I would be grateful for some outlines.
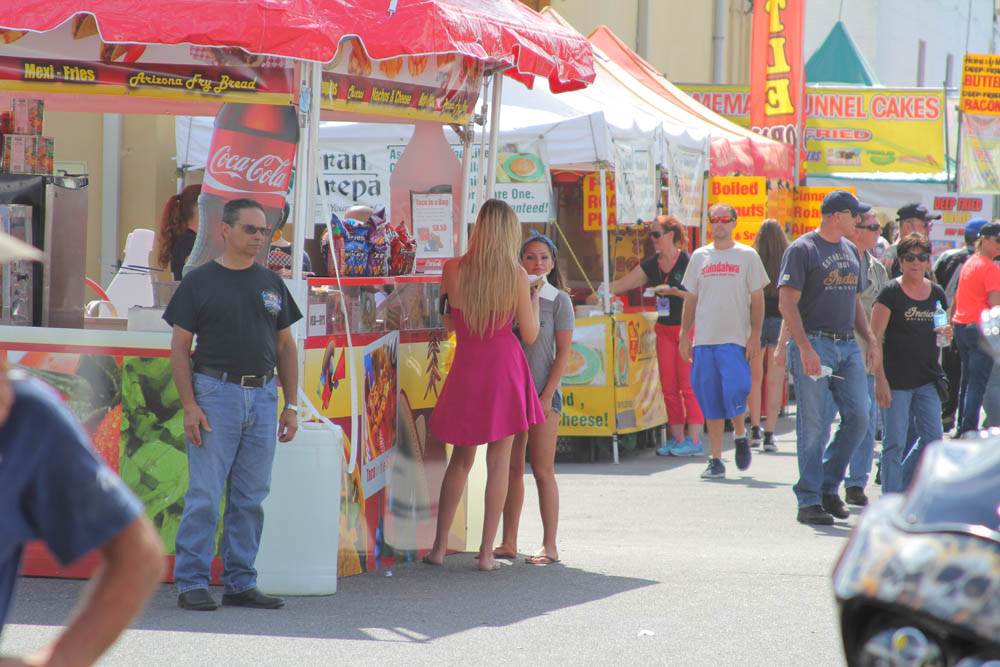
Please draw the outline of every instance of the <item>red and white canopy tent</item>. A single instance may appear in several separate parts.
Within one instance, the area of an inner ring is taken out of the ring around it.
[[[672,104],[682,108],[701,119],[711,127],[711,173],[718,176],[736,174],[762,176],[793,182],[794,158],[792,147],[755,133],[724,118],[698,102],[673,84],[625,44],[606,27],[602,26],[591,32],[588,39],[616,63],[641,81],[649,88]]]
[[[93,15],[100,39],[107,44],[162,45],[188,45],[212,47],[239,47],[249,54],[284,57],[320,63],[332,62],[344,40],[355,36],[362,42],[369,57],[378,60],[410,55],[459,53],[508,70],[508,74],[530,87],[535,76],[547,77],[554,93],[585,87],[594,77],[591,55],[583,36],[540,19],[536,13],[515,0],[169,0],[136,3],[132,0],[103,0],[99,3],[82,3],[75,0],[25,0],[0,6],[0,30],[48,33],[81,14]],[[6,32],[4,42],[12,41],[13,34]]]
[[[592,53],[587,39],[567,27],[553,24],[515,0],[152,0],[148,3],[120,0],[85,3],[78,0],[25,0],[0,5],[0,100],[26,94],[44,99],[49,110],[200,115],[214,115],[225,101],[297,105],[303,115],[296,169],[298,184],[314,182],[313,163],[319,118],[383,121],[393,117],[429,118],[443,122],[467,123],[477,97],[480,77],[491,77],[497,102],[501,72],[531,87],[534,77],[546,77],[553,92],[580,89],[594,80]],[[391,79],[399,75],[411,93],[429,91],[429,107],[419,107],[416,93],[409,105],[352,104],[344,89],[371,74],[373,62]],[[202,90],[190,85],[203,69],[219,79],[235,71],[243,76],[229,76],[252,90]],[[296,188],[292,219],[305,215],[309,208],[304,188]],[[453,63],[443,84],[434,80],[443,63]],[[417,66],[401,73],[403,57]],[[328,80],[339,69],[344,86]],[[494,102],[491,120],[495,130],[499,104]],[[294,239],[296,257],[301,251],[301,239]],[[439,57],[430,68],[425,63],[429,56]],[[382,68],[395,58],[399,63]]]
[[[42,97],[50,110],[119,113],[214,115],[225,101],[297,106],[300,128],[292,206],[293,232],[293,281],[300,299],[307,289],[300,276],[305,224],[312,212],[310,184],[316,183],[319,118],[391,122],[402,117],[468,125],[482,82],[492,81],[490,176],[494,173],[501,73],[531,86],[535,76],[546,78],[554,93],[586,87],[595,77],[590,43],[572,29],[551,23],[516,0],[151,0],[141,3],[130,0],[22,0],[0,4],[0,105],[13,96]],[[393,88],[402,94],[390,101],[373,96],[375,78],[380,89]]]

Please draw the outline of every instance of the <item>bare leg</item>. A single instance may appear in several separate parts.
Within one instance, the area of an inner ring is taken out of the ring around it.
[[[687,435],[691,440],[696,442],[701,440],[703,428],[704,424],[700,423],[695,424],[688,424],[686,428]]]
[[[724,429],[724,419],[707,419],[706,422],[710,446],[711,456],[713,458],[721,459]],[[741,431],[744,429],[741,416],[733,417],[734,429],[738,424]]]
[[[485,506],[482,539],[479,554],[479,570],[492,570],[498,567],[493,555],[492,547],[500,521],[507,495],[511,448],[514,435],[487,444],[486,454],[487,476],[485,494]]]
[[[441,563],[447,550],[448,538],[467,480],[468,473],[474,463],[477,447],[453,447],[451,456],[443,478],[440,492],[434,545],[426,558],[435,563]]]
[[[766,380],[768,397],[766,409],[766,420],[767,430],[773,432],[775,428],[782,401],[786,367],[783,365],[779,365],[774,362],[774,348],[769,346],[765,349],[768,357],[769,366]]]
[[[760,423],[762,396],[763,364],[764,353],[759,353],[750,360],[751,376],[752,383],[750,393],[748,399],[748,409],[750,413],[750,417],[751,425],[759,427]]]
[[[734,416],[732,420],[734,427],[734,437],[743,437],[746,433],[745,418],[745,414],[739,414],[741,415]]]
[[[517,536],[519,525],[519,520],[523,504],[524,488],[525,454],[528,441],[528,432],[522,432],[514,436],[510,455],[509,476],[506,501],[503,508],[503,529],[501,542],[493,551],[494,557],[516,557],[518,552],[517,545]]]
[[[555,412],[550,412],[546,422],[532,426],[530,432],[530,446],[531,468],[537,486],[543,531],[543,539],[542,548],[534,555],[543,555],[555,560],[559,560],[556,539],[559,511],[559,498],[558,487],[554,473],[554,461],[557,439],[557,434],[561,416]]]
[[[681,440],[684,438],[685,424],[668,424],[668,431],[671,437],[677,440]]]

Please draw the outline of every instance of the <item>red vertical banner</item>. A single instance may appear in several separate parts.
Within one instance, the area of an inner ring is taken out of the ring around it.
[[[805,0],[759,0],[753,3],[753,12],[749,110],[751,130],[781,142],[797,146],[803,112],[804,65],[802,52],[804,7]]]

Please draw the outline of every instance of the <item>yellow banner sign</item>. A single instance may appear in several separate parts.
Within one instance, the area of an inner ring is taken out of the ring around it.
[[[601,231],[601,191],[599,173],[588,173],[583,180],[583,230],[588,231]],[[616,224],[616,212],[615,183],[613,173],[606,172],[606,202],[608,221],[608,229],[614,229]]]
[[[1000,115],[1000,55],[978,54],[965,54],[963,61],[963,66],[961,87],[960,110],[965,113],[981,115]]]
[[[614,388],[610,368],[613,362],[611,358],[611,319],[608,315],[576,319],[568,364],[562,380],[563,410],[558,435],[573,436],[609,436],[615,433]]]
[[[795,189],[792,220],[785,225],[789,240],[793,240],[808,232],[816,229],[819,225],[821,217],[821,207],[823,199],[829,192],[840,189],[844,189],[856,195],[855,188],[801,186]]]
[[[741,243],[752,244],[761,222],[765,219],[768,203],[768,196],[765,177],[710,177],[708,189],[708,208],[717,203],[727,203],[736,208],[738,214],[737,225],[733,232],[733,239]],[[711,230],[709,226],[707,237],[711,241]]]
[[[615,401],[616,428],[618,433],[629,433],[647,429],[666,423],[667,416],[660,383],[656,354],[655,313],[631,313],[614,315]]]
[[[809,174],[889,172],[919,173],[937,173],[944,170],[944,100],[942,92],[924,89],[834,88],[812,86],[806,89],[805,128],[806,169]],[[732,121],[745,127],[749,126],[749,88],[744,86],[695,85],[680,86],[696,100]]]

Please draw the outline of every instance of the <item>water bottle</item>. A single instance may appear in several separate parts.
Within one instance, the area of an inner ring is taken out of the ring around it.
[[[934,311],[933,324],[935,329],[949,325],[948,324],[948,317],[939,300]],[[949,343],[948,339],[944,334],[939,331],[937,334],[937,347],[946,347]]]

